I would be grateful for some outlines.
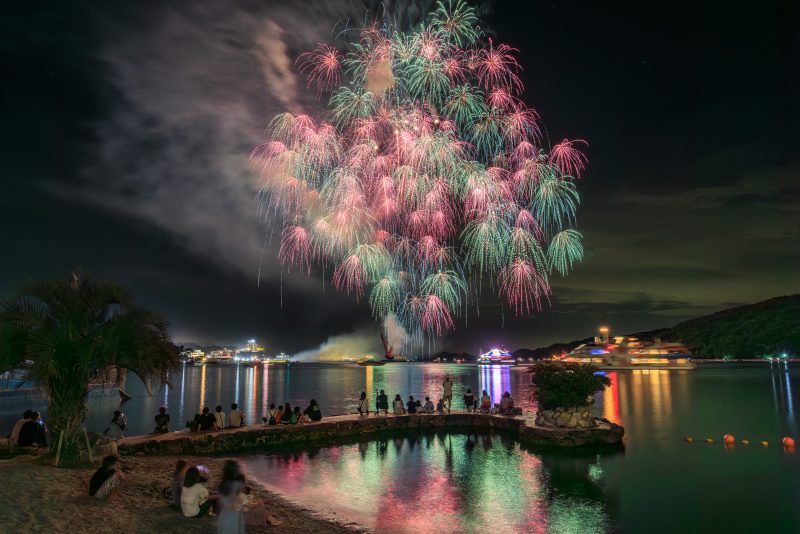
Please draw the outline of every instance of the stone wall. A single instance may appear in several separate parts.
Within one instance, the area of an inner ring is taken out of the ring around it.
[[[594,415],[594,405],[574,407],[558,407],[552,410],[542,410],[537,413],[535,424],[539,426],[554,428],[592,428],[596,426],[596,419]]]
[[[485,431],[496,430],[510,433],[523,444],[538,445],[579,446],[597,444],[619,444],[625,431],[621,426],[602,420],[592,428],[568,429],[535,426],[531,417],[517,417],[497,416],[469,413],[454,413],[449,414],[419,414],[399,416],[375,416],[360,418],[356,416],[331,417],[317,423],[288,426],[269,426],[259,425],[202,434],[168,434],[132,437],[121,440],[118,444],[120,454],[159,455],[167,454],[182,455],[227,454],[253,450],[272,451],[327,445],[343,439],[368,439],[383,432],[441,430],[464,431]]]

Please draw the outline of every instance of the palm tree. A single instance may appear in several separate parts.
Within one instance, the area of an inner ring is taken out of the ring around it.
[[[148,385],[153,378],[165,381],[167,371],[177,365],[178,356],[167,334],[167,323],[160,315],[134,304],[129,294],[119,285],[107,282],[91,282],[73,271],[70,281],[36,282],[27,284],[16,298],[0,305],[0,372],[24,365],[25,360],[31,360],[29,376],[47,391],[50,427],[55,438],[61,442],[61,458],[64,465],[78,462],[86,410],[87,393],[91,380],[103,376],[111,369],[132,371]]]

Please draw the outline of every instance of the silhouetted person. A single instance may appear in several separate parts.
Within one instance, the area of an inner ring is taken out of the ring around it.
[[[242,411],[238,409],[238,404],[235,403],[231,405],[231,410],[228,416],[229,427],[237,428],[238,427],[244,426],[245,415]]]
[[[376,413],[383,409],[385,415],[388,414],[388,398],[384,390],[380,390],[380,391],[377,397],[376,408]]]
[[[197,429],[198,432],[214,430],[216,420],[215,416],[211,414],[208,407],[204,407],[201,413],[197,419],[198,426]]]
[[[315,399],[311,399],[310,403],[304,412],[304,414],[308,419],[309,421],[314,422],[320,421],[322,418],[320,407]]]
[[[170,420],[170,415],[166,413],[166,407],[163,406],[159,408],[159,413],[155,417],[155,426],[154,433],[166,433],[170,431],[168,427]]]

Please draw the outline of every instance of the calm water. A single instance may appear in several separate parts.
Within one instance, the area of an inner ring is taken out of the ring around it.
[[[523,449],[512,440],[499,436],[433,435],[359,443],[285,455],[251,455],[245,460],[251,476],[288,498],[386,532],[773,532],[800,532],[800,453],[785,453],[779,444],[781,436],[799,437],[794,393],[800,386],[798,370],[759,368],[705,368],[694,371],[610,372],[613,385],[597,397],[597,412],[626,426],[625,452],[587,455]],[[488,389],[496,399],[506,389],[527,409],[536,409],[530,398],[529,375],[521,370],[477,368],[465,365],[392,364],[375,368],[328,364],[304,364],[285,369],[271,368],[187,367],[170,377],[175,388],[148,398],[141,383],[128,385],[134,399],[123,405],[134,434],[152,431],[152,417],[162,403],[168,405],[173,421],[190,420],[201,406],[239,402],[250,420],[261,417],[270,401],[304,405],[312,396],[319,401],[326,415],[353,412],[359,391],[385,389],[389,395],[430,394],[435,401],[445,372],[455,376],[455,408],[465,388]],[[112,399],[92,400],[88,428],[102,432],[116,406]],[[725,432],[754,443],[727,448],[718,443]],[[5,421],[12,420],[19,406],[3,401],[0,406]],[[701,441],[710,435],[718,441],[711,446]],[[682,441],[687,434],[697,438],[692,445]],[[768,448],[757,444],[760,440],[770,441]]]

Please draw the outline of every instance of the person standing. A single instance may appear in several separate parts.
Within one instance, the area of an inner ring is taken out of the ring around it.
[[[388,415],[388,398],[384,390],[381,389],[377,397],[376,408],[376,414],[383,410],[385,415]]]
[[[245,425],[244,424],[245,414],[237,408],[239,404],[235,403],[231,405],[231,410],[228,417],[229,427],[237,428]]]
[[[221,405],[217,405],[215,409],[214,418],[215,419],[214,424],[215,430],[221,430],[226,428],[225,421],[226,419],[225,414]]]
[[[219,487],[218,502],[220,513],[218,520],[218,534],[245,534],[245,524],[243,508],[243,503],[240,496],[244,484],[238,464],[233,461],[227,461],[223,468],[223,477]]]
[[[358,412],[360,416],[369,415],[369,400],[367,396],[366,392],[362,391],[358,408]]]
[[[443,382],[443,400],[445,404],[448,413],[451,411],[453,383],[449,375],[445,375],[445,378]]]

